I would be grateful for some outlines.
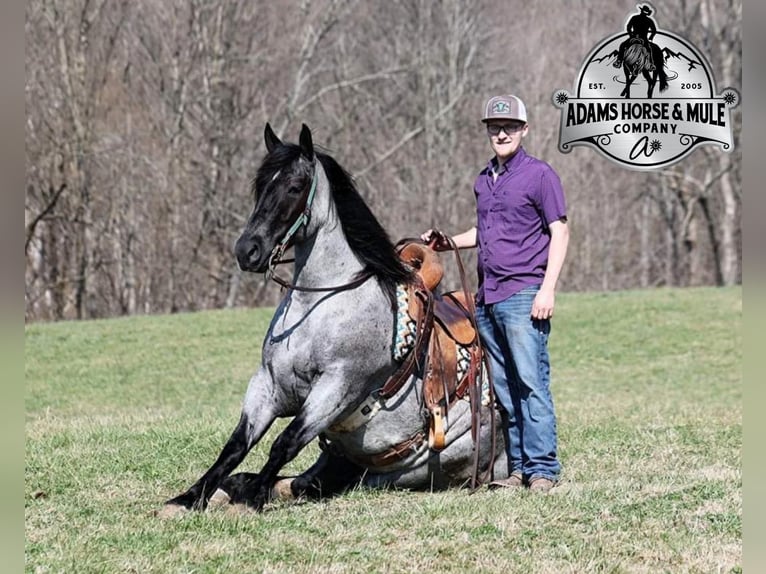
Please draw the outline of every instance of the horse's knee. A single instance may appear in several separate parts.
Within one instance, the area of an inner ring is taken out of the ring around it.
[[[261,485],[261,476],[256,473],[238,473],[226,478],[220,488],[214,493],[209,502],[209,506],[236,505],[242,504],[249,505],[259,505],[256,501],[264,498],[262,491],[265,485]],[[302,483],[295,484],[295,479],[291,477],[278,477],[275,483],[271,488],[268,499],[291,500],[299,496],[300,490],[295,490],[303,487]]]
[[[326,497],[331,497],[346,491],[350,487],[359,483],[364,472],[362,468],[344,458],[323,453],[309,470],[291,479],[289,483],[290,498],[307,498],[316,500]]]

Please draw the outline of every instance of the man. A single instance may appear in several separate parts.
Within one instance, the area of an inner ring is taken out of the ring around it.
[[[560,466],[557,454],[556,418],[550,388],[550,371],[547,344],[555,303],[555,287],[566,255],[568,240],[565,197],[558,176],[548,164],[527,154],[521,144],[529,130],[525,105],[516,95],[490,97],[485,106],[482,120],[486,125],[490,145],[495,155],[475,181],[474,190],[477,202],[477,225],[451,238],[459,248],[478,247],[477,322],[484,347],[488,353],[496,399],[502,408],[509,467],[508,478],[494,482],[489,487],[520,487],[528,484],[530,490],[547,492],[559,480]],[[421,236],[424,241],[435,240],[434,249],[441,250],[448,247],[429,230]]]
[[[626,27],[629,36],[630,37],[621,43],[618,50],[618,56],[612,66],[620,68],[623,63],[625,51],[630,43],[637,41],[641,41],[649,52],[649,56],[651,59],[651,47],[650,43],[656,34],[657,29],[653,20],[650,16],[652,12],[651,6],[646,5],[642,5],[639,12],[630,18]],[[646,68],[651,72],[655,67],[653,62]]]

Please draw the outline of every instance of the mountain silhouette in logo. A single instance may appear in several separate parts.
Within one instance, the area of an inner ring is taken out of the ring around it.
[[[701,64],[696,58],[692,58],[680,51],[676,52],[666,47],[662,49],[663,56],[666,63],[668,62],[669,58],[673,58],[675,60],[685,60],[688,64],[688,72],[694,70],[697,66],[701,66]],[[606,61],[606,65],[610,66],[619,54],[618,50],[614,50],[609,53],[599,58],[593,59],[593,63],[601,64]]]
[[[698,60],[690,58],[682,52],[675,52],[666,47],[662,50],[666,63],[668,60],[668,58],[681,59],[685,59],[688,63],[688,72],[691,72],[696,66],[700,66],[701,64]]]
[[[604,60],[608,60],[608,63],[612,63],[610,62],[619,55],[619,54],[618,50],[614,50],[608,54],[604,55],[603,57],[594,59],[593,62],[596,63],[600,63],[604,61]]]

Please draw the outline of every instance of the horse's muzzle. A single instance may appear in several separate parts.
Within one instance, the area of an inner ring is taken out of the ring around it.
[[[264,251],[257,240],[246,238],[243,235],[236,243],[234,251],[239,266],[242,271],[253,272],[263,272],[267,264],[267,257],[265,257]]]

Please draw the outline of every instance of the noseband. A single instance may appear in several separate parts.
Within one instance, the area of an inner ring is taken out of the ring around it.
[[[318,172],[315,158],[314,163],[314,173],[304,208],[302,212],[288,230],[283,238],[274,248],[269,258],[268,269],[265,277],[274,281],[285,288],[309,292],[322,292],[341,291],[355,288],[367,281],[372,275],[369,270],[350,282],[342,285],[330,287],[300,287],[289,282],[276,274],[276,265],[293,262],[295,259],[282,259],[284,254],[296,232],[304,225],[308,225],[311,217],[311,207],[316,194],[318,178]]]

